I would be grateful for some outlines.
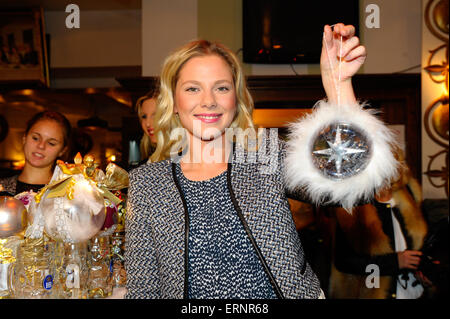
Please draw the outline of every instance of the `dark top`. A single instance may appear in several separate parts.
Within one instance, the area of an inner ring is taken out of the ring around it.
[[[234,208],[227,185],[227,171],[211,179],[203,181],[192,181],[186,178],[177,163],[176,169],[177,175],[188,206],[189,220],[189,230],[188,297],[195,299],[229,299],[233,298],[246,299],[265,299],[276,298],[274,291]]]
[[[14,196],[23,192],[32,190],[33,192],[37,193],[39,190],[45,186],[45,184],[29,184],[19,181],[18,178],[19,175],[15,175],[10,177],[0,179],[0,185],[1,185],[3,189],[0,193],[1,196]]]
[[[36,193],[40,191],[39,190],[45,186],[45,184],[32,184],[24,183],[18,180],[17,183],[16,190],[16,194],[19,194],[23,192],[32,190],[32,191]]]

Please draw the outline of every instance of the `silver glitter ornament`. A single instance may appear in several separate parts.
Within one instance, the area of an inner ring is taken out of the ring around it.
[[[24,230],[27,225],[27,211],[23,203],[19,200],[9,196],[0,196],[0,238],[6,238],[14,235]]]
[[[334,123],[319,132],[313,141],[311,150],[314,166],[324,175],[328,178],[339,180],[351,177],[362,171],[368,165],[371,155],[371,146],[369,141],[362,131],[352,125],[344,123]]]

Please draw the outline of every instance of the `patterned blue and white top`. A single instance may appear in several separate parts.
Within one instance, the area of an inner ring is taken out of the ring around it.
[[[256,254],[233,205],[227,185],[227,171],[208,180],[200,181],[193,181],[186,178],[183,174],[179,164],[176,164],[176,172],[187,204],[189,217],[188,298],[199,299],[269,299],[276,298],[273,288]]]

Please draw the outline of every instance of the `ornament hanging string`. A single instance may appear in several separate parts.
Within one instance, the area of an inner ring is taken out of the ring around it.
[[[338,81],[336,84],[336,78],[334,72],[333,64],[330,57],[329,50],[326,39],[325,38],[325,33],[323,33],[323,37],[327,53],[328,60],[330,65],[334,84],[335,88],[337,92],[337,104],[340,105],[341,92],[340,91],[341,72],[342,58],[342,43],[343,39],[341,34],[340,38],[339,59],[338,72]],[[334,24],[329,27],[333,28],[336,24]]]

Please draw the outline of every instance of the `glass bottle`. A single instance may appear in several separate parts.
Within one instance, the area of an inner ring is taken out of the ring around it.
[[[70,243],[58,242],[55,264],[57,271],[57,284],[58,298],[65,299],[87,299],[87,284],[89,272],[87,263],[88,259],[88,247],[87,242],[75,243]]]
[[[17,251],[19,246],[23,240],[17,236],[12,236],[7,238],[0,238],[0,299],[10,298],[11,293],[10,288],[11,283],[9,279],[10,267],[15,264],[17,255]]]
[[[92,299],[109,297],[112,292],[112,275],[110,250],[110,236],[95,236],[89,240],[89,259],[88,263],[89,267],[89,276],[87,285],[88,293],[88,298]]]
[[[112,261],[111,259],[112,266],[113,288],[121,288],[126,286],[126,273],[124,265],[124,249],[125,236],[123,231],[113,233],[112,238]]]
[[[53,297],[55,272],[53,260],[54,248],[54,242],[49,241],[45,241],[42,238],[38,239],[25,239],[20,245],[18,249],[16,262],[11,266],[9,275],[11,291],[11,297],[18,299],[49,299]]]

